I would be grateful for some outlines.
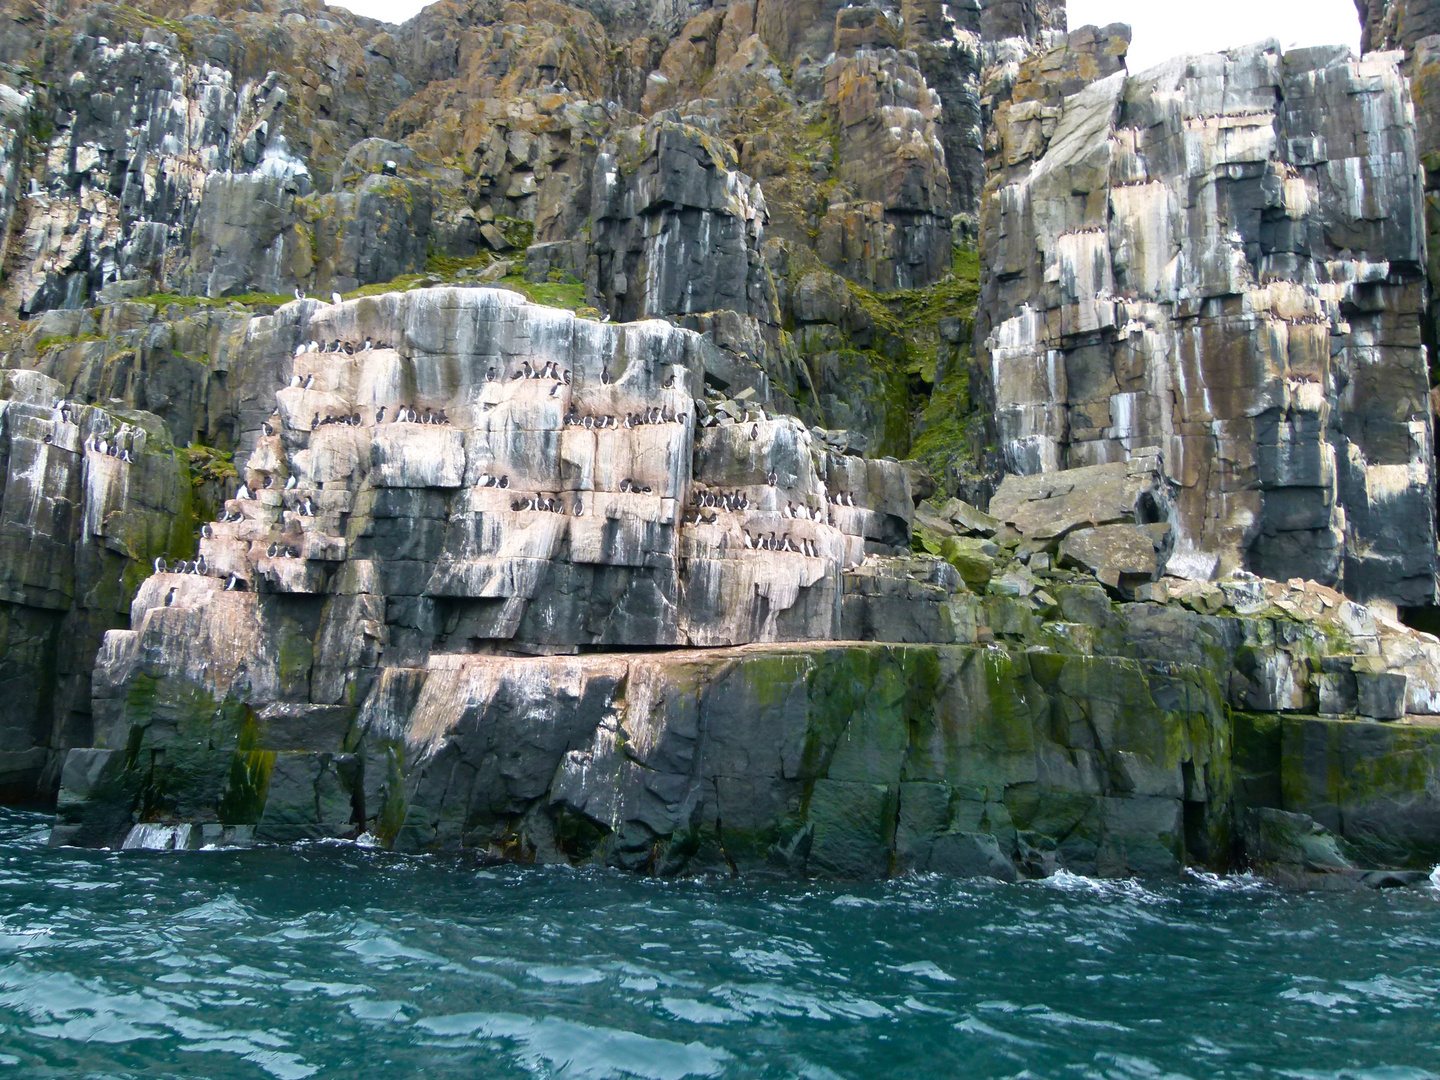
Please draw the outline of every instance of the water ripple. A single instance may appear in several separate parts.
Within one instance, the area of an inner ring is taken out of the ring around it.
[[[920,877],[863,886],[757,880],[653,881],[598,870],[482,868],[463,858],[406,858],[346,844],[196,853],[51,851],[40,815],[2,811],[0,819],[0,1059],[5,1079],[205,1077],[209,1080],[300,1080],[312,1076],[505,1080],[933,1080],[938,1077],[1151,1080],[1271,1077],[1299,1080],[1439,1080],[1440,1035],[1431,1019],[1440,1000],[1440,888],[1360,894],[1290,894],[1255,879],[1195,875],[1182,882],[1097,881],[1070,875],[1015,886]]]

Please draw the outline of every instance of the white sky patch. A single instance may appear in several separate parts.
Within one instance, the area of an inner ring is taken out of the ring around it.
[[[1134,34],[1126,67],[1136,74],[1178,54],[1211,52],[1274,37],[1287,49],[1326,44],[1345,44],[1358,54],[1360,37],[1359,19],[1353,0],[1209,0],[1196,4],[1143,0],[1068,0],[1068,24],[1071,29],[1090,24],[1129,23]]]
[[[347,0],[337,3],[327,0],[327,6],[343,7],[360,15],[394,24],[402,23],[417,14],[433,0]]]

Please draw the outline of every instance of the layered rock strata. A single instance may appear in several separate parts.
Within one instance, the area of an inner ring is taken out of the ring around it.
[[[1173,571],[1204,579],[1240,568],[1278,579],[1300,576],[1341,587],[1350,595],[1409,607],[1435,599],[1434,452],[1426,359],[1420,333],[1426,245],[1413,107],[1394,55],[1356,61],[1337,48],[1291,52],[1262,47],[1176,60],[1139,76],[1111,75],[1048,107],[1036,98],[1010,107],[984,208],[983,376],[1008,469],[1027,474],[1113,461],[1157,449],[1175,489]],[[1036,79],[1067,64],[1036,59]]]

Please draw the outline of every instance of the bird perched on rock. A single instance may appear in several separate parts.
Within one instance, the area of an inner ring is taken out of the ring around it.
[[[285,490],[294,490],[298,485],[298,477],[292,474],[287,480],[285,486]]]
[[[303,378],[297,374],[292,376],[290,383],[290,388],[300,388],[303,382]]]
[[[759,437],[759,429],[758,424],[751,427],[750,440],[755,442]]]
[[[487,371],[485,379],[486,382],[491,382],[495,380],[496,370],[492,365]]]
[[[273,436],[275,433],[273,426],[267,421],[262,422],[262,429],[265,436]]]
[[[277,557],[278,545],[272,542],[267,549],[267,557],[272,558],[272,559]]]
[[[775,487],[777,483],[778,477],[774,471],[767,474],[766,481],[767,485],[771,487]]]
[[[294,352],[294,356],[298,357],[304,354],[308,351],[308,347],[307,343],[301,342],[296,348]]]
[[[207,539],[213,538],[213,530],[210,524],[206,523],[201,525],[200,533],[202,538]]]
[[[239,591],[239,587],[241,579],[236,574],[232,573],[228,579],[224,591]]]
[[[154,561],[154,573],[163,573],[167,572],[167,565],[165,559],[162,557],[157,557]]]
[[[247,500],[253,498],[247,486],[242,484],[236,493],[235,498],[238,500]]]
[[[208,572],[208,565],[203,554],[192,565],[192,573],[203,576]]]
[[[293,289],[295,300],[300,300],[304,299],[304,294],[298,286]]]
[[[343,303],[343,298],[338,291],[332,291],[332,295],[331,300],[333,305],[339,305]]]
[[[499,480],[498,486],[503,489],[509,487],[509,477],[502,475]]]
[[[557,382],[553,385],[549,396],[553,398],[558,397],[561,384]]]
[[[610,371],[607,365],[602,367],[601,379],[602,384],[608,385],[610,383],[611,379]]]
[[[374,423],[379,424],[383,422],[385,411],[385,406],[381,405],[377,410]]]
[[[312,373],[305,378],[303,385],[303,389],[312,389],[314,385],[315,377]]]
[[[314,509],[312,501],[307,497],[302,506],[301,511],[302,516],[310,517],[314,517]]]
[[[362,351],[370,351],[372,347],[372,339],[367,338],[364,343]]]

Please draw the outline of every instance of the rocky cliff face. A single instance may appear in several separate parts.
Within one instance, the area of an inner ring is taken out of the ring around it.
[[[1240,567],[1274,578],[1300,576],[1342,587],[1352,595],[1411,607],[1432,604],[1435,596],[1434,454],[1427,365],[1421,338],[1426,252],[1414,115],[1395,56],[1356,61],[1338,50],[1304,50],[1283,56],[1273,47],[1174,61],[1141,76],[1109,75],[1064,99],[1044,96],[1052,72],[1096,52],[1084,30],[1053,55],[1027,62],[1013,98],[997,112],[995,166],[985,202],[984,380],[1008,468],[1027,474],[1117,460],[1156,447],[1176,488],[1174,571],[1208,579]]]
[[[1435,797],[1440,643],[1388,617],[1434,600],[1433,449],[1425,349],[1424,109],[1417,121],[1398,56],[1251,49],[1128,75],[1124,26],[1064,31],[1063,5],[1034,0],[848,5],[832,0],[440,2],[399,28],[299,0],[35,7],[13,0],[0,57],[0,203],[5,321],[0,550],[5,677],[24,703],[0,734],[0,781],[9,797],[60,787],[55,843],[168,846],[366,836],[404,851],[469,847],[503,859],[605,863],[650,872],[770,867],[820,874],[1156,872],[1250,861],[1354,879],[1440,857]],[[1404,38],[1414,17],[1389,4],[1371,34]]]
[[[670,317],[707,335],[709,385],[731,395],[750,387],[756,405],[797,414],[835,449],[904,455],[942,354],[960,371],[964,322],[933,301],[916,320],[834,276],[846,313],[810,309],[808,326],[819,332],[802,351],[790,334],[797,284],[829,263],[866,286],[929,285],[951,271],[951,217],[969,204],[952,198],[952,175],[978,185],[979,154],[950,169],[944,146],[975,143],[971,105],[980,62],[979,9],[914,15],[838,5],[558,4],[440,4],[399,28],[314,4],[34,4],[17,1],[4,8],[10,30],[0,51],[0,301],[25,323],[0,327],[5,363],[56,379],[55,397],[80,405],[154,413],[180,445],[193,444],[198,501],[212,503],[237,481],[228,460],[250,455],[289,371],[266,316],[291,296],[492,281],[569,308],[597,307],[617,319]],[[63,663],[53,645],[23,654],[28,667],[89,670],[94,633]],[[136,551],[115,610],[127,608],[138,574],[158,552]],[[23,752],[61,751],[75,740],[44,737]],[[922,73],[947,79],[948,106]],[[176,527],[196,539],[197,518]]]
[[[6,397],[0,404],[0,611],[4,629],[0,666],[8,704],[0,730],[0,795],[20,800],[55,786],[64,749],[92,741],[91,680],[94,656],[106,631],[127,625],[129,603],[152,558],[188,549],[192,492],[187,469],[163,426],[154,415],[62,403],[58,384],[37,372],[7,372]]]
[[[1167,488],[1158,458],[1004,481],[988,516],[962,506],[921,514],[922,542],[941,554],[910,555],[913,499],[903,465],[836,454],[795,420],[703,389],[708,342],[662,321],[615,326],[528,304],[500,289],[430,289],[333,304],[286,304],[258,330],[290,371],[235,497],[202,532],[198,561],[155,572],[137,591],[129,629],[107,633],[96,670],[94,746],[67,755],[55,843],[190,845],[366,835],[403,850],[467,847],[508,859],[605,863],[653,873],[765,867],[856,877],[917,870],[1016,877],[1060,869],[1119,875],[1231,864],[1242,853],[1281,859],[1296,836],[1320,836],[1341,864],[1303,868],[1359,875],[1354,866],[1413,866],[1440,851],[1432,797],[1416,778],[1434,775],[1435,727],[1410,718],[1440,705],[1440,645],[1313,583],[1240,578],[1218,587],[1163,577],[1172,527],[1163,521]],[[1381,721],[1395,725],[1363,759],[1389,763],[1335,784],[1332,757]]]

